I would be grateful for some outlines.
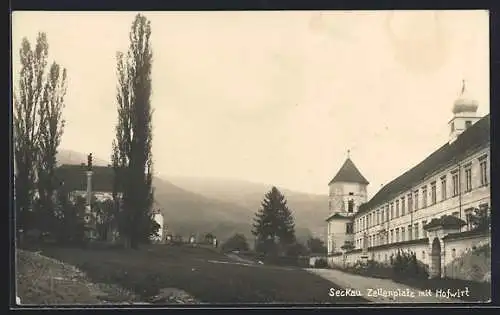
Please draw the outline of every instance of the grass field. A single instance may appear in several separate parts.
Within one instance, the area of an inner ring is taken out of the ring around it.
[[[136,294],[143,301],[148,301],[163,288],[176,288],[186,291],[202,303],[290,303],[294,304],[309,303],[362,303],[367,301],[358,297],[333,298],[328,296],[329,289],[335,286],[329,281],[298,268],[279,267],[263,265],[247,265],[235,263],[231,259],[209,249],[155,245],[136,250],[111,249],[103,250],[94,249],[48,248],[41,250],[41,254],[77,267],[82,270],[93,283],[102,283],[119,286]]]

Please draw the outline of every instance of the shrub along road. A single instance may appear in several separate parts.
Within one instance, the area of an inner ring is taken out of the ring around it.
[[[233,260],[228,257],[209,249],[156,245],[152,245],[138,250],[108,249],[94,249],[48,248],[42,250],[42,254],[77,267],[83,271],[92,282],[117,285],[133,292],[145,302],[152,301],[164,288],[175,288],[185,291],[202,303],[273,303],[302,304],[309,303],[356,304],[369,302],[365,298],[353,296],[343,296],[333,297],[329,296],[330,289],[340,289],[328,280],[299,268],[279,267],[260,265],[232,264]]]

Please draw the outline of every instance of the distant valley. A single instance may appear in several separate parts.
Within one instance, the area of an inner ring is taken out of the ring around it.
[[[222,241],[236,233],[243,233],[248,239],[252,245],[254,238],[251,232],[251,226],[255,212],[258,210],[265,193],[270,189],[271,185],[247,182],[243,180],[205,178],[189,177],[169,177],[163,178],[155,177],[154,181],[156,202],[163,212],[168,229],[174,233],[178,233],[186,237],[192,233],[204,234],[210,231]],[[277,186],[284,193],[294,214],[298,239],[303,242],[311,236],[324,238],[326,230],[326,225],[324,221],[327,215],[328,196],[324,195],[316,195],[292,191]],[[77,164],[86,163],[87,155],[79,152],[67,150],[60,150],[58,157],[58,164]],[[104,166],[110,164],[105,160],[94,156],[94,164]]]

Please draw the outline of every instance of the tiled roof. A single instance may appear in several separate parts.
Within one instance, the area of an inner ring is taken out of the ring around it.
[[[428,224],[426,224],[423,228],[427,230],[428,229],[436,227],[441,227],[446,228],[450,227],[455,228],[459,228],[467,224],[466,223],[466,222],[454,216],[448,215],[446,215],[440,218],[435,218],[431,220]]]
[[[368,185],[369,183],[357,168],[350,158],[347,158],[342,166],[335,176],[330,182],[329,185],[334,182],[342,182],[359,183]]]
[[[63,181],[67,191],[85,191],[87,188],[87,165],[62,165],[56,169],[55,174],[56,183],[60,186]],[[93,171],[92,180],[92,190],[95,192],[112,192],[113,190],[114,172],[112,167],[100,166],[93,166],[92,171]]]
[[[445,166],[459,161],[472,152],[489,144],[490,140],[490,115],[488,114],[466,130],[451,144],[447,143],[442,146],[417,165],[401,175],[383,187],[366,203],[361,205],[358,214],[363,213],[390,200],[403,192],[411,189],[417,184],[433,173]]]
[[[339,213],[335,213],[327,217],[326,221],[328,221],[335,218],[335,219],[339,219],[352,220],[353,216],[351,216],[343,215]]]

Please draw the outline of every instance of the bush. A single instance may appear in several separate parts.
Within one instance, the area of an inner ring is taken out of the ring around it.
[[[307,253],[309,252],[307,247],[300,243],[297,242],[286,246],[285,247],[285,255],[291,257],[296,257],[301,256],[309,254]]]
[[[307,242],[307,247],[309,251],[309,252],[319,254],[325,254],[327,253],[327,249],[322,240],[318,238],[313,238],[312,236]]]
[[[230,238],[222,245],[222,249],[224,252],[239,251],[247,251],[249,250],[249,246],[247,242],[246,237],[242,234],[236,234]]]
[[[323,258],[321,258],[317,259],[314,263],[314,268],[328,268],[328,264],[327,260]]]
[[[387,264],[380,263],[374,260],[369,260],[365,263],[358,261],[353,265],[348,266],[344,270],[348,272],[365,276],[370,277],[386,279],[392,278],[393,273],[391,266],[385,265]]]
[[[426,266],[418,261],[414,252],[410,252],[398,251],[395,257],[391,256],[391,263],[393,274],[394,279],[413,278],[419,279],[423,278],[427,279],[429,274]]]

